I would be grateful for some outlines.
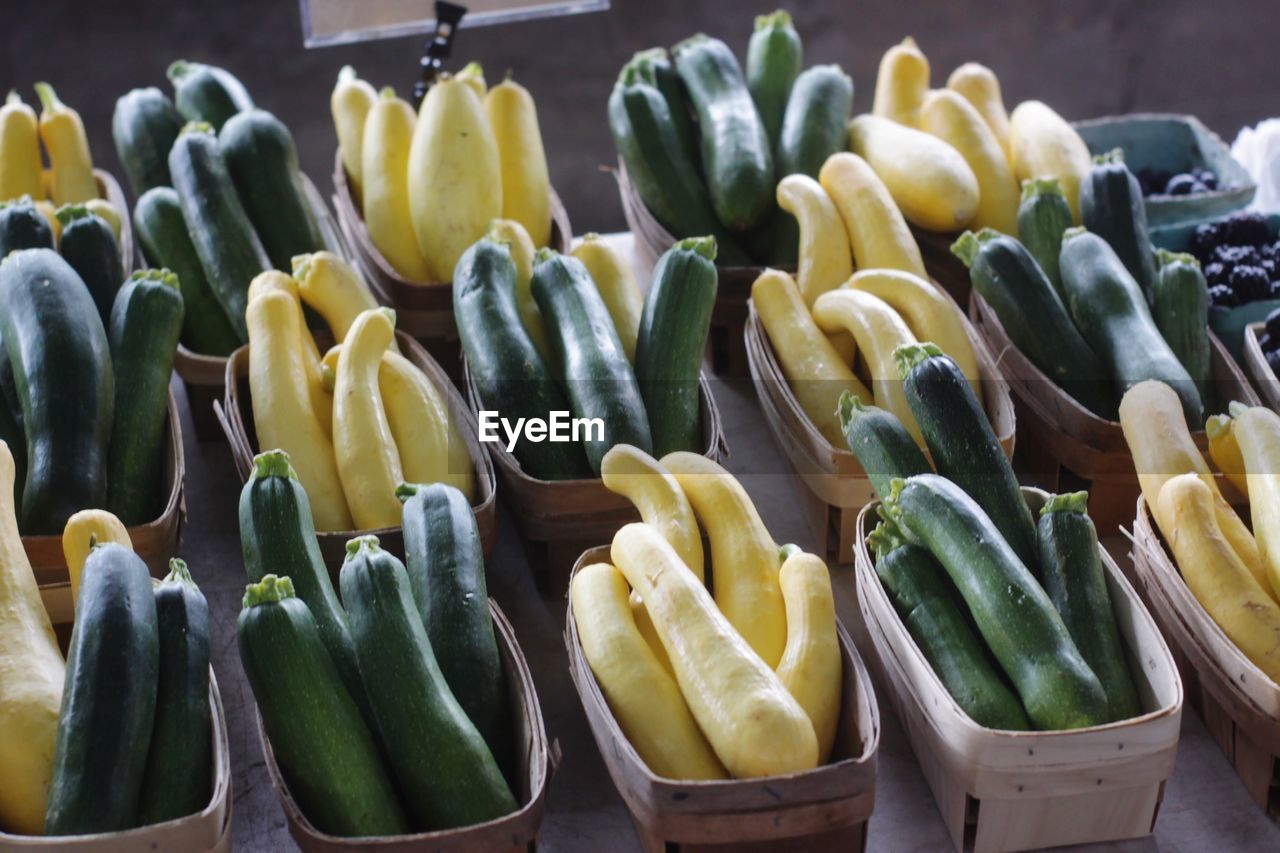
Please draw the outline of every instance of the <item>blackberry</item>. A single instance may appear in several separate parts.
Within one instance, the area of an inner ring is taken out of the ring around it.
[[[1226,266],[1220,262],[1214,261],[1204,266],[1202,271],[1209,284],[1224,284],[1227,282],[1228,270]]]
[[[1255,247],[1270,243],[1275,239],[1272,235],[1267,219],[1263,214],[1254,212],[1235,214],[1226,224],[1226,236],[1228,241],[1236,245],[1251,246]]]
[[[1204,223],[1195,228],[1191,241],[1191,251],[1203,263],[1207,261],[1211,255],[1212,251],[1220,242],[1221,234],[1221,229],[1218,223]]]
[[[1230,308],[1235,307],[1238,303],[1234,291],[1226,284],[1217,284],[1209,288],[1207,292],[1209,300],[1211,306],[1219,308]]]
[[[1205,185],[1208,190],[1216,190],[1218,187],[1218,179],[1216,174],[1212,171],[1208,169],[1198,169],[1194,173],[1198,181]]]
[[[1241,265],[1256,265],[1260,259],[1254,246],[1238,245],[1234,244],[1220,245],[1214,249],[1213,258],[1229,267]]]
[[[1268,298],[1270,294],[1270,279],[1266,272],[1257,266],[1242,264],[1234,268],[1229,275],[1229,286],[1234,292],[1241,304]]]
[[[1280,341],[1280,308],[1270,311],[1265,320],[1265,327],[1267,335],[1273,340]]]
[[[1197,192],[1203,191],[1203,189],[1197,189],[1198,186],[1203,188],[1203,185],[1194,176],[1187,174],[1178,174],[1169,180],[1164,189],[1164,194],[1172,196],[1179,196],[1190,195]]]

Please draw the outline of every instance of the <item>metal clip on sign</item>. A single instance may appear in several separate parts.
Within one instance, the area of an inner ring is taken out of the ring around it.
[[[435,3],[436,19],[435,30],[432,36],[425,44],[425,51],[419,62],[421,70],[421,79],[415,83],[413,90],[413,102],[415,109],[420,105],[426,93],[443,69],[445,59],[449,58],[455,32],[467,10],[463,6],[441,0]]]

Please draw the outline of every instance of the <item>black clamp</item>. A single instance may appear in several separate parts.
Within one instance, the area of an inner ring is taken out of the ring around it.
[[[415,109],[420,105],[428,90],[443,70],[445,60],[449,58],[454,36],[461,21],[467,10],[463,6],[441,0],[435,1],[435,30],[431,38],[424,45],[424,55],[420,58],[421,79],[414,84],[412,95]]]

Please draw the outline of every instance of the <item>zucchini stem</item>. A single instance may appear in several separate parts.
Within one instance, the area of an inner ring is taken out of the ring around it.
[[[251,479],[260,479],[268,477],[280,477],[292,479],[297,479],[297,475],[286,452],[279,449],[274,449],[257,454],[254,458]]]
[[[394,494],[402,503],[406,502],[420,492],[425,486],[421,484],[402,482],[396,488]]]
[[[296,596],[293,584],[290,578],[286,576],[282,577],[274,574],[266,574],[260,582],[247,585],[242,603],[243,609],[266,604],[273,604]]]
[[[754,30],[757,31],[770,28],[790,28],[793,26],[791,16],[788,11],[780,9],[771,13],[757,16],[754,23]]]
[[[946,356],[942,349],[932,342],[923,342],[914,344],[905,344],[898,347],[893,351],[892,356],[897,367],[900,379],[906,380],[910,373],[921,363],[929,358]]]
[[[378,537],[372,533],[350,539],[346,544],[346,556],[345,560],[348,561],[356,557],[363,551],[375,552],[380,550],[380,543]]]
[[[858,396],[846,390],[842,393],[837,405],[836,413],[839,419],[842,433],[847,433],[854,421],[866,408]]]
[[[165,582],[183,583],[194,588],[198,588],[190,572],[187,564],[184,560],[175,557],[169,560],[169,572],[164,579]]]
[[[1061,184],[1056,176],[1043,176],[1023,180],[1022,185],[1021,203],[1025,203],[1036,196],[1055,195],[1066,199]]]
[[[1043,516],[1059,512],[1072,512],[1087,515],[1087,504],[1089,495],[1088,491],[1078,491],[1074,492],[1051,495],[1042,508],[1039,515]]]
[[[1156,260],[1157,268],[1162,270],[1166,266],[1176,263],[1184,263],[1193,266],[1197,269],[1200,269],[1200,262],[1196,257],[1188,253],[1173,252],[1162,248],[1156,250]]]
[[[717,245],[714,236],[703,236],[701,237],[693,237],[680,240],[674,245],[673,249],[693,251],[709,260],[714,261],[717,254]]]

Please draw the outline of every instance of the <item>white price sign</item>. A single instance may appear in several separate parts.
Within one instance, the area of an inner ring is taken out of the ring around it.
[[[429,0],[299,0],[304,40],[308,48],[431,33],[435,27],[434,3]],[[604,10],[609,8],[609,0],[569,0],[565,2],[546,2],[542,0],[470,0],[463,3],[467,12],[461,23],[461,28]]]

